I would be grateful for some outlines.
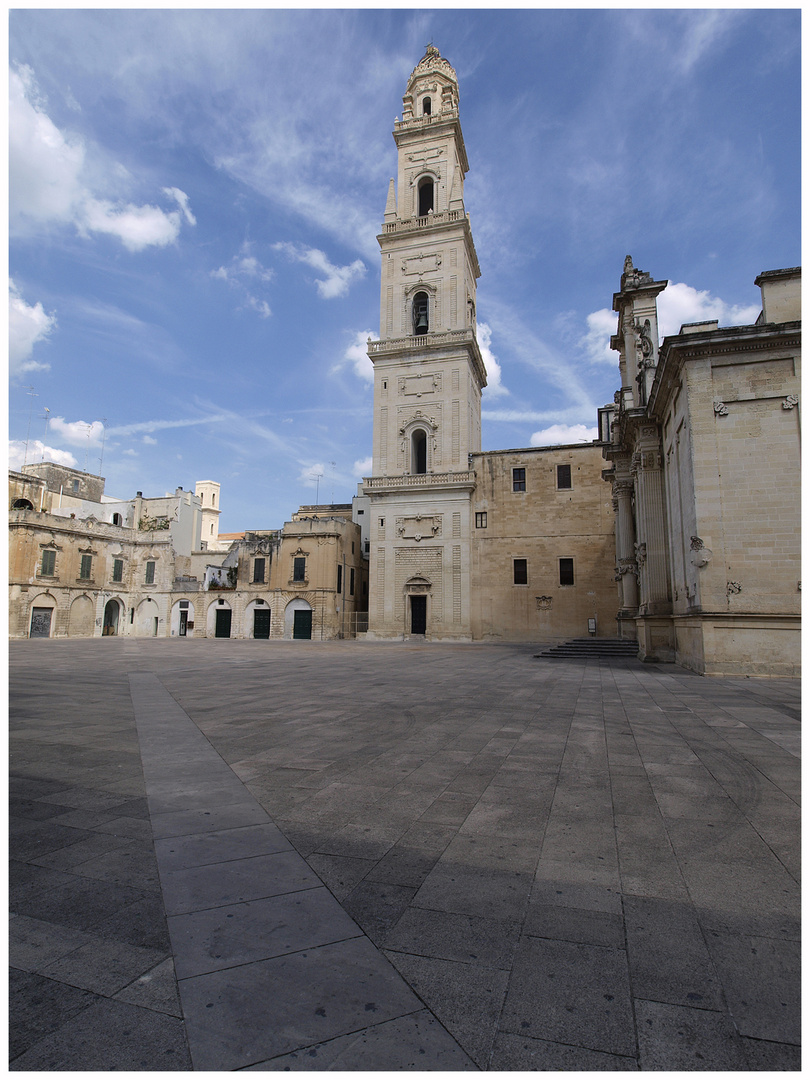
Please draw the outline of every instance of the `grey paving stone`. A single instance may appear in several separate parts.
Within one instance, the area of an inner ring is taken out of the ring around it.
[[[164,960],[166,955],[158,950],[146,949],[91,935],[91,939],[85,944],[47,965],[39,968],[39,974],[106,996],[111,996],[145,972]]]
[[[540,903],[532,899],[529,904],[522,930],[525,935],[614,948],[625,948],[624,922],[621,915],[604,911],[583,909],[557,904]]]
[[[25,861],[36,861],[43,865],[47,865],[43,860],[50,854],[59,855],[71,846],[94,841],[93,834],[86,830],[66,827],[50,822],[26,822],[24,829],[18,832],[12,829],[9,844],[9,851],[12,857]],[[61,866],[54,866],[56,870]]]
[[[801,1015],[799,981],[801,950],[799,942],[729,935],[710,931],[706,936],[707,944],[721,981],[732,1017],[741,1034],[752,1038],[796,1045],[801,1042]]]
[[[160,876],[166,913],[170,916],[312,888],[320,885],[320,880],[296,851],[281,851],[269,854],[165,872]]]
[[[641,1000],[635,1002],[638,1031],[640,1068],[644,1070],[725,1071],[747,1069],[747,1064],[741,1039],[729,1017],[723,1013]]]
[[[307,862],[318,877],[338,900],[344,900],[377,863],[372,860],[314,853],[308,857]]]
[[[185,1039],[183,1022],[179,1019],[121,1002],[104,999],[98,1001],[61,1025],[55,1032],[39,1041],[12,1063],[12,1070],[35,1071],[186,1071],[191,1065]]]
[[[624,905],[628,957],[634,994],[648,1000],[711,1010],[721,1010],[725,1007],[722,990],[692,906],[684,903],[647,897],[624,896]]]
[[[413,899],[415,888],[370,881],[361,881],[343,902],[343,907],[375,944],[380,945],[384,943],[390,931],[397,923]]]
[[[386,1022],[353,1034],[344,1036],[249,1067],[245,1071],[363,1071],[386,1072],[394,1070],[455,1072],[460,1071],[479,1071],[476,1065],[427,1009],[417,1013]]]
[[[386,955],[426,1005],[481,1069],[485,1069],[497,1030],[499,1018],[509,978],[508,972],[478,964],[461,963],[421,956],[386,951]]]
[[[532,874],[507,869],[501,870],[465,865],[442,859],[434,867],[414,896],[414,903],[419,907],[498,920],[518,921],[522,918],[532,886]]]
[[[508,1033],[499,1033],[496,1037],[488,1068],[492,1071],[504,1072],[517,1071],[569,1071],[582,1072],[605,1071],[638,1071],[638,1065],[635,1058],[603,1053],[576,1046],[567,1045]]]
[[[635,1056],[635,1033],[626,956],[622,950],[528,937],[516,957],[500,1027],[505,1031],[624,1056]]]
[[[11,858],[8,865],[8,893],[10,910],[24,912],[32,909],[25,906],[34,904],[37,897],[62,885],[71,883],[74,876],[66,872],[53,870],[17,860]]]
[[[110,838],[125,843],[127,847],[118,847],[104,854],[83,861],[74,867],[75,872],[82,876],[147,890],[153,890],[159,887],[158,869],[151,842]]]
[[[38,896],[36,904],[37,916],[41,919],[55,924],[88,931],[94,931],[110,914],[143,898],[143,891],[126,886],[106,883],[71,874],[69,882],[56,885],[47,892]]]
[[[304,1047],[309,1047],[392,1019],[421,1011],[424,1007],[404,981],[367,939],[361,937],[251,964],[241,968],[238,983],[227,970],[180,981],[180,990],[195,1070],[231,1070],[257,1064]]]
[[[60,1026],[94,1003],[98,999],[95,994],[35,974],[11,968],[8,981],[9,1013],[13,1020],[9,1027],[9,1058],[11,1062],[21,1054],[47,1036],[59,1030]]]
[[[156,840],[155,851],[163,871],[200,866],[292,849],[290,843],[275,824],[267,823],[219,831],[179,836]]]
[[[743,1037],[742,1042],[749,1071],[801,1071],[801,1047],[794,1045],[772,1042]]]
[[[616,835],[622,886],[622,891],[626,894],[657,897],[688,902],[689,894],[679,863],[672,848],[667,830],[660,816],[615,815]]]
[[[28,860],[52,869],[72,870],[96,858],[112,852],[117,853],[137,849],[137,843],[128,838],[117,837],[97,832],[89,832],[86,838],[79,841],[41,855],[29,855]]]
[[[145,972],[114,995],[116,1000],[182,1018],[182,1010],[180,1004],[173,959],[169,957],[151,969]]]
[[[168,917],[168,921],[178,977],[182,979],[324,944],[360,936],[360,930],[324,886],[299,892]]]
[[[520,928],[517,922],[504,922],[439,911],[434,911],[411,906],[404,913],[385,939],[386,950],[461,962],[482,964],[488,967],[510,970],[519,937]]]
[[[617,867],[606,862],[581,864],[567,861],[550,860],[542,857],[537,866],[532,894],[532,902],[561,905],[577,908],[621,914],[621,884]]]
[[[269,824],[268,813],[243,791],[241,795],[234,795],[234,802],[218,806],[214,809],[205,810],[204,805],[212,805],[203,801],[200,809],[182,810],[153,813],[152,818],[153,835],[157,839],[190,835],[196,835],[203,832],[214,832],[259,824]]]
[[[101,936],[144,948],[158,950],[167,954],[171,949],[161,894],[155,893],[146,895],[141,899],[108,915],[97,924],[94,932]]]
[[[9,940],[9,961],[12,966],[24,971],[39,972],[55,961],[67,955],[94,940],[90,934],[18,914],[10,923]]]

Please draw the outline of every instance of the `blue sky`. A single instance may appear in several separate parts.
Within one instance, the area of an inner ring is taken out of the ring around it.
[[[28,460],[53,459],[104,474],[111,496],[157,495],[204,478],[221,482],[221,531],[279,527],[302,502],[348,501],[370,468],[372,387],[364,342],[379,330],[379,251],[376,239],[397,157],[391,133],[408,76],[431,40],[458,71],[462,127],[470,163],[464,197],[482,270],[476,310],[491,383],[484,396],[484,450],[595,438],[595,409],[613,399],[619,369],[607,341],[616,321],[610,310],[625,256],[669,285],[660,302],[663,333],[706,316],[730,325],[753,321],[759,311],[757,273],[800,263],[800,14],[798,10],[249,10],[14,10],[10,16],[10,462],[18,466],[28,436]]]

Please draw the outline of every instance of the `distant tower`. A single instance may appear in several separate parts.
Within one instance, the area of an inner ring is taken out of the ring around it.
[[[202,521],[201,538],[204,545],[210,549],[216,549],[218,542],[218,524],[220,512],[220,484],[212,481],[196,481],[195,486],[195,494],[201,498]]]
[[[481,393],[487,377],[475,334],[476,279],[481,275],[462,195],[468,164],[459,118],[457,73],[432,44],[409,78],[403,102],[403,117],[395,122],[394,137],[398,150],[397,182],[391,179],[379,243],[382,255],[380,341],[368,344],[374,372],[373,473],[363,485],[370,498],[370,636],[391,637],[423,633],[428,637],[466,639],[471,637],[469,595],[470,505],[476,479],[468,467],[468,455],[481,448]]]

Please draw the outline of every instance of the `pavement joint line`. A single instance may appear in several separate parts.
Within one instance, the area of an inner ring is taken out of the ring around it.
[[[189,991],[190,986],[211,977],[215,979],[227,973],[229,996],[251,993],[249,986],[239,987],[238,972],[252,977],[263,964],[320,954],[327,948],[364,941],[374,953],[391,996],[391,1005],[376,1024],[429,1010],[359,926],[349,918],[341,905],[304,859],[287,840],[287,851],[270,850],[264,855],[294,855],[304,873],[317,879],[317,884],[301,887],[293,886],[264,898],[251,898],[246,901],[230,900],[167,918],[175,966],[194,963],[189,944],[178,928],[187,916],[202,916],[234,906],[276,901],[322,890],[326,909],[321,916],[327,921],[354,925],[357,933],[342,931],[319,940],[316,929],[310,928],[310,943],[276,954],[265,955],[260,951],[225,967],[214,965],[208,970],[176,980],[194,1070],[244,1069],[247,1064],[234,1053],[228,1063],[226,1030],[222,1030],[218,1041],[227,1048],[210,1051],[212,1028],[216,1026],[217,1013],[227,1014],[227,1007],[204,1015],[199,1006],[199,998]],[[201,764],[210,760],[220,777],[230,777],[223,787],[243,796],[238,802],[223,802],[224,807],[255,806],[269,823],[273,821],[155,674],[140,672],[129,674],[129,686],[139,741],[150,817],[165,817],[178,811],[152,813],[155,786],[165,774],[165,751],[169,748],[184,755],[189,750]],[[165,889],[183,867],[157,847],[156,852],[161,888]],[[196,873],[215,873],[234,862],[244,863],[263,858],[261,853],[242,860],[224,858],[214,862],[187,866]],[[333,1035],[333,1039],[370,1030],[367,1012],[358,1014],[353,1026],[344,1026]],[[249,924],[246,931],[235,935],[229,946],[233,949],[257,947]],[[278,1007],[278,997],[263,1003],[261,1022],[267,1028]],[[178,778],[177,795],[197,792],[192,777]],[[232,826],[161,838],[169,840],[210,832],[227,833],[243,826]],[[329,983],[330,975],[317,971],[309,973],[309,984]],[[300,1046],[285,1049],[285,1054],[315,1045],[324,1040],[302,1041]],[[459,1047],[434,1016],[435,1022],[441,1029],[444,1042]],[[215,802],[231,798],[219,790],[211,795]],[[254,1063],[271,1059],[260,1053]]]

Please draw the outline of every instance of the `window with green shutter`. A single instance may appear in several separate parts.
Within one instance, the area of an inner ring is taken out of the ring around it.
[[[122,582],[123,578],[123,560],[119,559],[115,559],[113,563],[113,571],[112,580],[115,582]]]
[[[145,572],[145,584],[153,584],[155,580],[155,568],[156,564],[155,561],[147,561]]]
[[[42,557],[41,574],[44,576],[54,576],[55,570],[55,562],[56,552],[53,550],[44,550],[42,553]]]
[[[89,579],[92,575],[92,556],[85,554],[81,556],[80,577],[82,579]]]

